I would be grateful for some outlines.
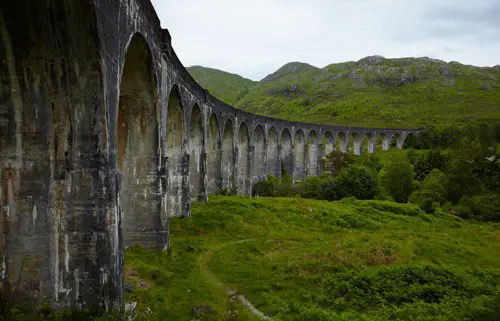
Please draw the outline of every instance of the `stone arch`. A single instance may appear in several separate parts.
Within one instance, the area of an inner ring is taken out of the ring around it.
[[[350,145],[349,152],[350,152],[355,155],[360,156],[362,153],[362,148],[363,134],[355,132],[354,131],[351,135],[350,140]]]
[[[289,175],[293,175],[293,156],[292,147],[293,147],[291,135],[289,130],[286,128],[281,132],[280,149],[281,153],[280,158],[281,156],[281,173]]]
[[[229,191],[237,187],[235,186],[234,165],[234,161],[235,157],[234,152],[234,133],[233,122],[229,119],[225,123],[222,139],[222,157],[221,161],[222,173],[222,189]]]
[[[263,127],[259,124],[255,129],[253,137],[254,156],[252,176],[253,181],[257,181],[265,177],[265,166],[266,148],[265,133]]]
[[[209,119],[207,131],[206,149],[207,157],[207,170],[206,174],[207,186],[207,193],[210,195],[216,194],[219,187],[221,187],[220,157],[220,133],[219,124],[216,115],[212,114]]]
[[[203,150],[203,116],[200,108],[196,103],[192,108],[190,120],[190,140],[189,144],[190,164],[190,168],[189,172],[190,178],[190,192],[191,200],[201,200],[204,198],[203,169],[204,169],[202,156]]]
[[[348,149],[349,145],[348,146],[349,141],[348,136],[343,132],[338,132],[335,141],[335,150],[343,153],[346,154],[348,153]]]
[[[322,142],[324,147],[324,155],[327,155],[334,151],[335,147],[335,141],[333,136],[331,132],[330,131],[326,131],[323,136]]]
[[[296,131],[295,135],[294,148],[295,160],[294,177],[299,180],[303,180],[305,177],[305,163],[306,143],[304,133],[301,129]]]
[[[387,138],[385,133],[380,133],[377,135],[376,142],[376,149],[384,150],[388,150],[388,145]]]
[[[279,159],[278,148],[278,135],[277,131],[275,127],[270,127],[267,143],[267,167],[268,173],[278,177],[280,176],[279,163],[278,164]]]
[[[153,69],[152,58],[147,44],[141,35],[137,34],[132,37],[127,50],[120,86],[117,132],[118,149],[117,158],[118,169],[121,174],[121,181],[119,193],[119,206],[121,215],[124,244],[128,246],[138,243],[148,245],[158,244],[161,239],[161,200],[159,196],[159,185],[157,171],[159,162],[158,147],[158,128],[157,115],[158,93],[156,76]]]
[[[310,131],[308,135],[307,144],[306,170],[307,176],[317,176],[318,172],[318,137],[315,131]]]
[[[238,133],[238,143],[237,168],[236,166],[237,173],[238,195],[249,195],[249,157],[249,144],[250,146],[248,127],[243,121],[240,125]]]
[[[4,274],[8,279],[2,279],[2,291],[8,291],[9,284],[22,268],[24,258],[28,253],[37,258],[39,264],[31,270],[33,288],[29,294],[20,288],[16,298],[28,304],[37,304],[44,296],[63,306],[74,306],[76,299],[75,291],[60,294],[59,289],[75,288],[77,284],[86,289],[93,288],[100,296],[85,292],[79,293],[83,308],[104,305],[103,295],[113,300],[117,299],[111,289],[100,282],[106,275],[109,282],[119,282],[117,271],[113,269],[111,249],[116,250],[118,246],[108,233],[107,228],[115,224],[115,217],[107,217],[111,211],[96,210],[104,204],[95,195],[106,199],[111,193],[103,181],[93,180],[92,177],[109,177],[110,170],[101,165],[109,160],[106,122],[100,48],[95,9],[91,1],[18,0],[0,2],[0,211],[3,215],[3,227],[0,236],[4,241],[0,246]],[[104,273],[88,257],[80,255],[91,248],[85,241],[89,235],[98,235],[95,246],[102,249]],[[71,245],[63,254],[55,250],[66,241]],[[74,278],[74,270],[78,267],[81,273],[79,281]],[[54,261],[62,262],[59,267]]]
[[[398,148],[398,141],[400,138],[400,134],[398,133],[393,133],[390,137],[389,149]]]
[[[184,147],[185,131],[185,114],[184,109],[181,103],[181,97],[177,85],[173,85],[169,94],[167,109],[166,136],[166,146],[165,150],[167,158],[167,176],[168,180],[167,185],[167,213],[170,217],[175,216],[190,215],[183,210],[183,204],[184,202],[182,189],[183,185],[183,161],[185,154]]]
[[[376,152],[375,139],[374,141],[375,135],[372,133],[366,133],[363,138],[362,146],[362,150],[367,152],[368,154],[372,154]]]
[[[417,135],[416,135],[413,133],[408,133],[404,138],[402,141],[402,149],[415,148],[417,144]]]

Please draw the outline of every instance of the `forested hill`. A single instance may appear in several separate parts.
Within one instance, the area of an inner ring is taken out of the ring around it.
[[[338,125],[373,127],[425,127],[431,125],[457,125],[480,121],[489,122],[500,122],[500,66],[490,67],[479,67],[427,58],[410,58],[388,59],[378,56],[370,56],[358,61],[332,64],[322,68],[299,62],[288,63],[259,82],[255,82],[223,71],[198,66],[187,68],[193,77],[216,97],[239,108],[255,113],[291,120]]]

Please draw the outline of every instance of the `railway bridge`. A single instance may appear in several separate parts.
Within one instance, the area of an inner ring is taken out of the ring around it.
[[[2,218],[0,227],[1,291],[8,291],[27,264],[31,271],[23,291],[24,301],[37,304],[46,299],[61,307],[110,309],[122,303],[123,285],[123,247],[135,244],[169,246],[168,221],[171,216],[190,216],[191,200],[205,199],[223,189],[233,189],[240,195],[249,195],[253,182],[270,174],[286,172],[298,180],[321,173],[320,158],[334,150],[374,153],[380,139],[382,149],[389,149],[392,141],[401,149],[406,137],[419,130],[399,129],[338,127],[287,121],[248,113],[219,101],[196,83],[176,56],[168,30],[162,29],[156,13],[149,0],[5,0],[0,2],[0,211]]]

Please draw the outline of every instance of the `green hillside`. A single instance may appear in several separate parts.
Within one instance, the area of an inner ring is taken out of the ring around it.
[[[190,73],[213,94],[220,99],[250,112],[292,120],[338,125],[377,127],[424,127],[430,125],[441,125],[464,124],[473,121],[500,121],[500,66],[490,67],[478,67],[426,58],[410,58],[388,59],[379,56],[365,57],[359,61],[333,64],[320,69],[304,63],[289,63],[252,86],[250,82],[233,81],[237,76],[200,67]]]
[[[188,72],[192,75],[201,86],[208,90],[212,95],[225,102],[232,105],[235,105],[238,99],[245,95],[249,88],[254,86],[258,83],[238,75],[225,72],[220,70],[198,66],[187,67]]]

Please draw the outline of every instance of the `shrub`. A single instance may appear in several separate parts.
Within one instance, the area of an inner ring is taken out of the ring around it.
[[[267,178],[259,181],[254,184],[252,188],[252,196],[271,197],[282,197],[295,196],[297,193],[297,189],[293,183],[292,177],[288,175],[284,175],[280,178],[276,178],[274,175],[269,174]]]
[[[318,199],[319,197],[319,191],[321,184],[325,180],[319,177],[307,177],[306,180],[301,183],[300,187],[301,195],[303,198],[314,199]]]
[[[492,177],[491,173],[486,174],[483,160],[492,155],[485,150],[481,145],[479,139],[474,139],[464,138],[461,143],[459,148],[451,152],[452,157],[447,165],[447,172],[449,179],[448,189],[450,201],[457,203],[462,197],[483,193],[489,189],[485,184]]]
[[[443,302],[450,298],[462,298],[472,295],[476,289],[468,282],[448,268],[440,266],[424,265],[404,265],[383,267],[354,274],[348,272],[338,273],[325,283],[328,295],[325,299],[326,303],[334,306],[340,310],[348,310],[352,305],[361,310],[373,309],[391,306],[395,307],[406,305],[410,303],[424,302],[434,304]]]
[[[463,198],[459,203],[459,205],[456,209],[460,216],[466,218],[473,218],[486,221],[493,221],[500,222],[500,198],[498,194],[487,194],[485,195],[479,195],[468,197]]]
[[[358,165],[366,167],[377,172],[381,170],[383,166],[382,165],[380,161],[380,158],[374,154],[364,154],[356,158],[356,165]]]
[[[415,191],[410,198],[410,202],[416,204],[420,206],[420,208],[429,213],[434,212],[437,207],[445,203],[446,199],[446,189],[447,179],[446,175],[437,169],[433,169],[425,178],[421,185],[419,190]]]
[[[445,162],[445,158],[443,154],[439,150],[435,149],[430,150],[416,155],[414,161],[414,169],[417,180],[421,180],[434,169],[439,169],[439,170],[443,169]]]
[[[338,151],[334,151],[329,154],[325,156],[322,160],[324,171],[328,173],[335,173],[340,171],[344,168],[348,167],[349,165],[353,163],[353,161],[349,156],[349,155]]]
[[[289,175],[282,175],[281,179],[277,179],[277,182],[275,196],[280,197],[290,197],[294,196],[298,194],[298,190],[296,186],[295,186],[293,182],[293,178]]]
[[[361,166],[349,166],[341,171],[334,179],[328,179],[321,184],[318,191],[319,197],[326,200],[336,200],[348,197],[354,197],[358,199],[373,199],[378,191],[378,184],[376,174],[365,167]]]
[[[378,187],[378,183],[376,175],[371,171],[365,167],[359,166],[349,166],[349,167],[340,172],[338,176],[335,179],[338,192],[337,190],[338,197],[342,198],[347,197],[354,197],[358,199],[373,199],[377,193]]]
[[[274,195],[275,191],[275,187],[272,181],[268,179],[264,179],[266,180],[260,180],[255,183],[252,188],[252,196],[269,197],[275,196]]]
[[[387,163],[380,172],[380,182],[382,187],[388,195],[389,195],[397,202],[402,203],[406,203],[414,188],[413,177],[414,176],[412,168],[407,158],[395,155],[389,159]]]
[[[364,201],[361,206],[363,207],[363,211],[367,211],[369,209],[375,209],[381,212],[387,213],[391,213],[409,216],[418,216],[423,214],[420,208],[415,205],[411,206],[410,204],[398,204],[390,201],[371,200],[373,201]]]
[[[338,200],[339,198],[337,194],[337,188],[335,180],[332,178],[330,178],[321,183],[318,190],[318,198],[321,199],[331,201]]]

